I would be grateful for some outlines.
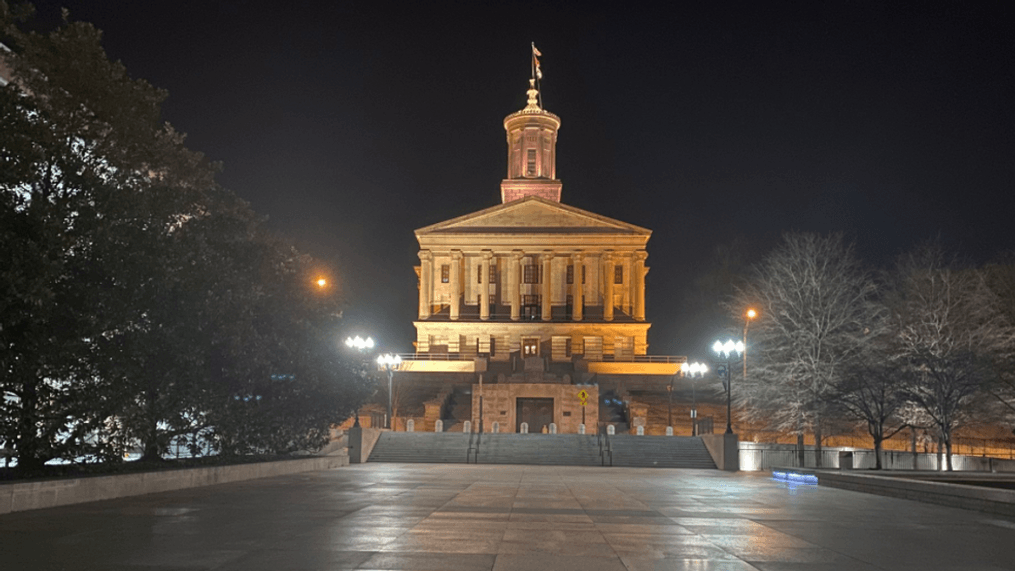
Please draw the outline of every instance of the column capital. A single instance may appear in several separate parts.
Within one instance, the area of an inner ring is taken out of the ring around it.
[[[647,251],[643,250],[639,250],[634,253],[634,258],[636,262],[643,262],[647,259],[648,255]]]
[[[451,250],[450,253],[451,258],[455,261],[459,261],[463,259],[463,254],[461,250]]]
[[[554,251],[552,250],[544,250],[541,254],[545,262],[554,259],[555,255],[556,255]]]
[[[614,262],[615,252],[611,250],[603,251],[600,257],[604,263],[610,263]]]
[[[580,252],[573,252],[571,255],[572,260],[576,263],[580,263],[584,261],[585,256],[584,252],[578,251]]]
[[[525,255],[523,251],[519,250],[512,250],[511,255],[511,259],[516,262],[519,262],[524,256]]]
[[[481,255],[484,261],[491,261],[494,255],[492,250],[486,249],[481,251]]]
[[[433,255],[430,250],[421,250],[418,252],[418,256],[421,261],[432,261]]]

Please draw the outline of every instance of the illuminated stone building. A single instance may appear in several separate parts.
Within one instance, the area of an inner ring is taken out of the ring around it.
[[[470,416],[474,427],[478,424],[481,394],[485,431],[516,432],[526,423],[530,431],[551,430],[575,433],[583,423],[591,434],[600,417],[600,388],[624,396],[629,384],[664,384],[676,374],[682,358],[647,358],[649,326],[645,314],[646,247],[652,231],[561,203],[562,184],[556,174],[556,150],[560,118],[540,107],[537,90],[530,84],[527,107],[504,118],[508,150],[507,177],[501,183],[501,204],[416,230],[420,263],[416,268],[419,291],[415,354],[407,357],[398,374],[400,384],[417,387],[417,394],[438,393],[427,401],[422,422],[431,431],[436,419],[448,416],[446,402],[455,390],[472,396]],[[631,424],[640,423],[635,409]],[[589,395],[582,406],[581,390]]]

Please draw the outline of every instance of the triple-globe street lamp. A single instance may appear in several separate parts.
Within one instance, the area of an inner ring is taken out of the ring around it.
[[[704,375],[708,369],[706,365],[695,362],[689,364],[685,362],[680,365],[680,373],[682,377],[690,376],[692,379],[692,407],[691,411],[692,429],[692,436],[696,435],[696,408],[695,389],[693,379],[696,376]],[[667,387],[669,399],[668,404],[668,426],[672,426],[672,398],[673,380],[672,378],[668,387]]]
[[[727,398],[727,419],[726,434],[732,434],[731,419],[731,354],[735,352],[738,356],[744,352],[744,341],[738,341],[728,340],[724,343],[717,340],[712,347],[716,354],[724,358],[726,362],[717,366],[716,371],[723,383],[726,390]]]
[[[351,349],[354,349],[362,353],[374,347],[374,342],[372,338],[368,336],[365,339],[358,335],[354,337],[347,337],[344,344]],[[359,410],[358,407],[355,412],[355,420],[353,426],[357,428],[360,427]]]
[[[402,361],[401,357],[397,354],[393,355],[389,353],[385,353],[377,358],[377,363],[386,369],[388,377],[388,396],[387,415],[385,424],[385,428],[392,429],[392,419],[393,371],[398,368]]]

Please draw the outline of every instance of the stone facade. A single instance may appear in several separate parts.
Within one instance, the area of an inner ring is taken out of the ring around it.
[[[652,231],[561,203],[562,184],[556,174],[556,147],[561,118],[539,107],[537,90],[530,85],[527,107],[504,118],[508,152],[507,177],[501,184],[502,204],[416,230],[420,264],[415,267],[418,289],[415,352],[402,363],[401,378],[449,396],[426,402],[423,427],[431,431],[439,414],[449,414],[449,408],[463,411],[462,399],[452,395],[467,395],[472,414],[455,419],[480,427],[480,393],[483,397],[482,427],[489,432],[496,421],[499,432],[517,432],[522,421],[530,422],[529,431],[538,432],[552,421],[559,433],[578,433],[584,409],[586,433],[594,434],[600,415],[601,397],[595,365],[605,365],[612,375],[673,375],[680,361],[649,361],[645,309],[646,247]],[[578,395],[584,390],[588,396],[583,407]]]

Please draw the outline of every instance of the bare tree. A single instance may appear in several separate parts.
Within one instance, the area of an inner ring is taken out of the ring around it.
[[[999,297],[988,287],[983,270],[961,267],[935,243],[920,247],[901,258],[897,267],[894,291],[890,304],[895,356],[903,365],[908,395],[930,418],[945,449],[947,469],[952,470],[952,439],[954,431],[972,420],[987,384],[993,377],[993,362],[996,356],[1008,350],[1012,343],[1012,330],[1000,310]]]
[[[845,373],[853,359],[870,340],[870,327],[877,318],[878,309],[872,300],[876,290],[875,284],[854,254],[852,246],[839,234],[825,236],[803,233],[785,234],[782,243],[757,266],[748,284],[737,291],[729,307],[737,316],[749,305],[758,309],[759,317],[751,326],[750,369],[743,387],[737,391],[737,402],[747,413],[749,419],[765,421],[772,429],[794,431],[801,446],[804,430],[812,429],[818,450],[817,461],[821,466],[822,418],[834,400]]]
[[[891,360],[884,349],[888,346],[886,338],[875,339],[849,364],[844,375],[844,381],[837,389],[835,399],[841,410],[849,417],[862,423],[873,440],[876,469],[882,469],[882,443],[909,426],[912,415],[907,414],[908,393],[905,386],[898,381],[901,375],[899,363]]]

